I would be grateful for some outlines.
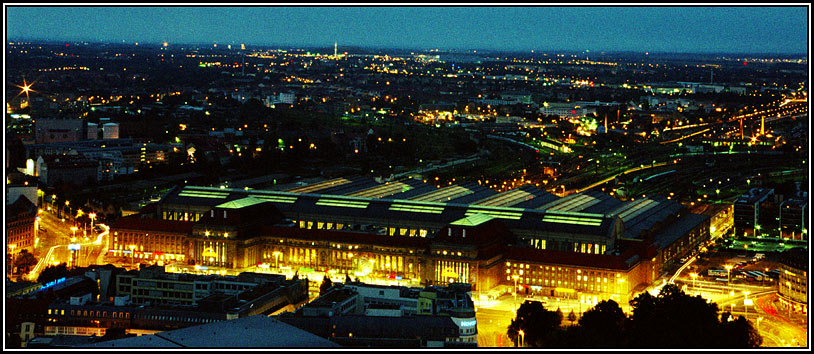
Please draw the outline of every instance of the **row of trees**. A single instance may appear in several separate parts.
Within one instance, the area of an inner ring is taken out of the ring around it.
[[[762,339],[754,327],[741,315],[735,319],[728,311],[718,316],[718,305],[699,296],[686,295],[678,286],[670,284],[663,287],[657,297],[645,292],[631,300],[632,314],[628,317],[614,300],[602,301],[584,313],[576,325],[562,327],[563,312],[546,310],[540,302],[527,302],[518,307],[517,316],[510,324],[507,334],[515,343],[523,342],[524,346],[558,348],[751,348],[761,346]],[[568,317],[573,322],[576,316],[572,313]]]

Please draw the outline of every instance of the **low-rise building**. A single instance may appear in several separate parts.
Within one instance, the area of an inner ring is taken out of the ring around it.
[[[383,286],[353,282],[334,285],[329,291],[297,311],[280,315],[279,320],[346,346],[361,347],[369,346],[384,347],[477,347],[477,325],[469,284],[453,284],[445,288],[437,287],[414,288],[391,286]]]
[[[44,335],[104,335],[109,328],[119,328],[127,333],[140,335],[261,314],[266,315],[293,310],[307,301],[307,280],[295,278],[287,281],[283,275],[242,273],[237,276],[204,276],[188,274],[164,273],[163,267],[151,266],[140,270],[117,274],[117,291],[112,301],[96,301],[96,296],[90,293],[84,293],[50,303],[47,310],[48,317]]]
[[[37,165],[39,181],[49,186],[53,186],[62,183],[71,183],[80,184],[97,182],[99,164],[97,161],[89,159],[81,155],[47,155],[38,157]]]
[[[575,103],[559,102],[545,102],[539,109],[540,113],[544,115],[553,115],[558,116],[563,119],[572,119],[583,117],[591,113],[596,114],[596,108]]]

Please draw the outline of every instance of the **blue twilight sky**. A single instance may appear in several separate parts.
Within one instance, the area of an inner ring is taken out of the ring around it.
[[[805,6],[793,7],[394,7],[15,7],[7,6],[6,40],[30,40],[34,39],[135,42],[205,43],[294,46],[333,46],[334,40],[343,45],[422,49],[588,50],[617,50],[679,52],[778,53],[806,54],[808,46],[808,10]]]

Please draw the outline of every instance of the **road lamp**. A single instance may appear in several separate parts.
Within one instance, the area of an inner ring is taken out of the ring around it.
[[[274,250],[273,255],[275,259],[275,269],[276,267],[279,271],[279,257],[281,254],[281,252],[279,251],[275,251]]]
[[[727,265],[723,266],[727,269],[727,285],[730,286],[731,281],[730,272],[733,267],[732,265]]]
[[[513,275],[512,277],[514,281],[514,286],[513,290],[514,298],[514,310],[516,316],[517,308],[516,300],[517,290],[517,283],[518,275]]]
[[[696,289],[695,280],[698,275],[698,274],[693,272],[689,274],[692,279],[693,288]]]
[[[92,212],[93,213],[89,213],[88,215],[91,221],[91,229],[93,229],[93,225],[96,215],[96,214]]]
[[[745,315],[748,315],[748,302],[749,304],[748,294],[751,292],[747,291],[743,291],[743,293],[745,297],[744,301]]]
[[[68,210],[68,212],[64,214],[69,215],[70,215],[70,207],[69,209],[70,202],[71,201],[67,200],[65,201],[65,205]]]
[[[524,332],[525,331],[521,330],[519,332],[520,338],[521,336],[520,346],[523,347],[524,345]]]
[[[79,229],[75,226],[73,226],[69,229],[71,229],[73,233],[73,236],[71,240],[73,242],[75,242],[76,235],[76,231]]]

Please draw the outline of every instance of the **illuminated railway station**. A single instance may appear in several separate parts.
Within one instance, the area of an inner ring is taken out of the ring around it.
[[[175,231],[174,222],[192,229],[181,242],[175,234],[173,245],[183,244],[184,254],[175,258],[199,269],[224,270],[266,270],[274,272],[329,274],[335,280],[344,281],[346,275],[371,283],[413,285],[464,282],[472,284],[474,290],[488,290],[499,285],[517,285],[546,295],[592,299],[625,298],[633,291],[650,284],[667,268],[709,240],[709,217],[690,213],[677,202],[658,196],[623,202],[599,192],[591,191],[560,198],[530,185],[499,193],[475,184],[453,185],[441,188],[410,179],[400,182],[378,183],[370,179],[356,177],[335,179],[283,191],[187,186],[178,186],[140,215],[123,218],[121,228],[114,224],[111,230],[117,243],[110,249],[133,250],[137,259],[151,261],[138,251],[145,237],[134,231],[143,223],[145,232],[157,233],[156,224]]]

